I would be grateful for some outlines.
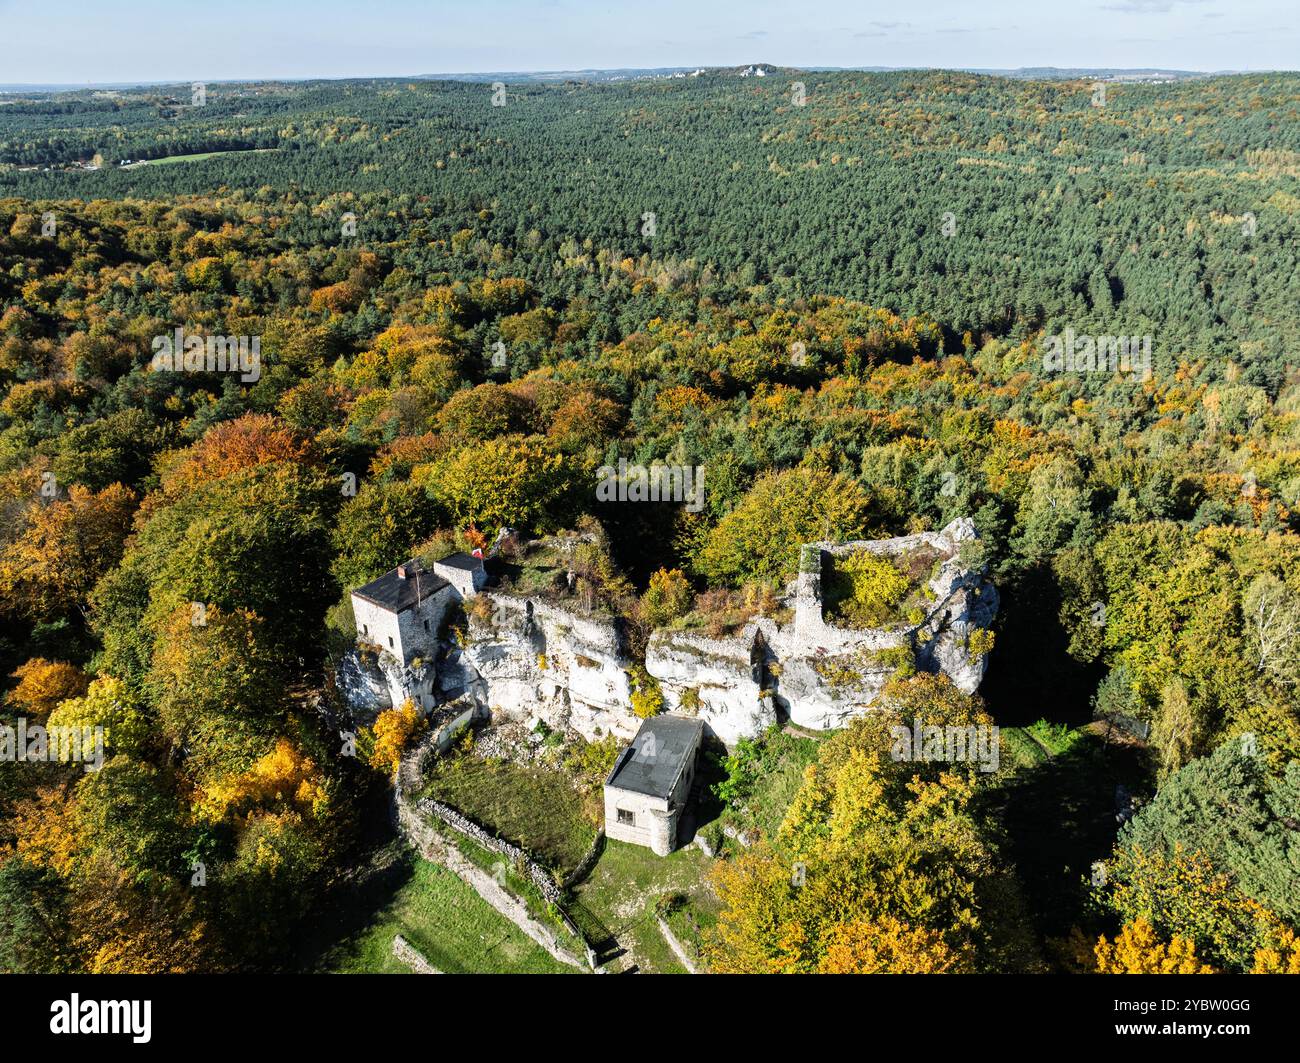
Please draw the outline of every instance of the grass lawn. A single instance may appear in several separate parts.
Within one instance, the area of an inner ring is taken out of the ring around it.
[[[627,952],[610,965],[611,970],[627,970],[634,967],[641,971],[655,973],[683,973],[684,969],[672,952],[655,922],[656,906],[661,897],[682,895],[691,909],[701,911],[701,920],[711,920],[719,904],[703,880],[711,861],[696,847],[685,848],[665,857],[657,856],[647,848],[609,839],[603,855],[588,879],[575,888],[576,902],[572,910],[577,920],[603,926]]]
[[[595,839],[597,825],[584,814],[584,802],[566,775],[556,770],[536,765],[525,766],[462,754],[439,759],[431,770],[425,794],[464,813],[501,838],[524,847],[540,864],[566,875],[577,867]]]
[[[471,839],[448,829],[443,829],[442,834],[466,859],[495,878],[512,895],[523,902],[534,919],[552,929],[557,935],[562,946],[577,955],[582,955],[586,944],[574,936],[557,916],[535,884],[518,869],[508,864],[502,855],[486,849]]]
[[[768,837],[774,837],[794,796],[802,785],[804,769],[815,760],[822,740],[795,735],[772,728],[755,740],[739,742],[730,759],[734,766],[732,792],[721,821],[743,831],[758,830]]]
[[[572,968],[558,962],[480,898],[476,892],[453,873],[423,860],[415,860],[412,876],[366,927],[339,944],[325,957],[324,969],[340,973],[409,973],[409,969],[392,955],[393,936],[400,932],[433,966],[446,973],[578,973]]]
[[[1001,755],[1004,760],[1003,767],[1015,770],[1033,767],[1049,759],[1047,753],[1040,744],[1029,735],[1023,727],[1000,727],[999,732],[1001,743]]]
[[[1068,751],[1073,745],[1084,737],[1085,733],[1081,728],[1072,728],[1067,724],[1062,723],[1056,724],[1040,719],[1024,729],[1028,737],[1043,747],[1053,756],[1060,755]]]
[[[1062,751],[1049,758],[1031,739],[1013,727],[1002,729],[1003,753],[1017,757],[1011,771],[1005,771],[982,797],[1003,823],[1007,836],[1007,853],[1017,866],[1023,892],[1040,934],[1061,937],[1083,921],[1092,863],[1110,855],[1119,826],[1116,817],[1116,787],[1121,784],[1131,793],[1142,793],[1150,773],[1141,748],[1106,744],[1101,737],[1083,730],[1075,730]]]
[[[517,564],[517,569],[512,574],[515,580],[515,586],[521,594],[539,593],[549,591],[556,592],[561,585],[557,577],[562,577],[567,570],[567,565],[560,551],[556,548],[543,545],[531,545],[524,556]]]
[[[678,903],[674,902],[664,919],[700,971],[705,968],[702,950],[705,935],[715,925],[721,905],[715,895],[708,891],[700,891]]]

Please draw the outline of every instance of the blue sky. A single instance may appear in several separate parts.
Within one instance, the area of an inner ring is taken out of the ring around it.
[[[260,77],[393,76],[446,72],[740,64],[754,60],[793,66],[1090,67],[1164,67],[1190,70],[1300,68],[1300,0],[707,0],[425,0],[0,0],[0,83],[60,83],[217,80]]]

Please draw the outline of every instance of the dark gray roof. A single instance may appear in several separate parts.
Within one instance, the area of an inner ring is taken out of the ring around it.
[[[483,563],[481,559],[462,551],[458,551],[438,560],[437,564],[443,565],[456,569],[472,571],[482,567]]]
[[[408,574],[404,579],[400,577],[396,568],[386,573],[375,580],[357,589],[353,593],[362,598],[395,613],[404,612],[449,585],[447,580],[423,569],[418,560],[412,559],[404,564]]]
[[[646,719],[628,749],[621,754],[606,782],[609,786],[667,799],[690,758],[697,748],[703,729],[703,721],[680,716],[662,715]]]

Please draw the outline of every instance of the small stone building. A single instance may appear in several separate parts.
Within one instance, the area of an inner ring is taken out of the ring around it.
[[[431,573],[416,559],[410,560],[352,592],[351,599],[359,644],[376,646],[405,666],[415,659],[430,656],[436,648],[438,630],[447,609],[453,602],[474,596],[486,580],[482,558],[458,552],[435,562]]]
[[[621,753],[604,786],[606,837],[649,847],[658,855],[666,855],[677,847],[679,823],[690,797],[704,725],[699,719],[673,715],[659,715],[645,720],[629,747]]]
[[[486,575],[483,558],[463,552],[455,552],[435,562],[433,566],[435,574],[445,580],[451,585],[462,600],[472,598],[485,585]]]

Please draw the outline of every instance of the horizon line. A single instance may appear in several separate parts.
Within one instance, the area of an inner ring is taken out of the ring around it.
[[[1211,70],[1168,67],[1058,66],[1021,65],[1014,67],[993,67],[904,65],[900,66],[868,65],[861,66],[795,65],[761,62],[715,65],[691,64],[648,67],[583,67],[538,69],[455,71],[397,74],[327,74],[282,76],[272,75],[232,78],[178,78],[150,80],[16,82],[0,83],[0,92],[134,88],[195,84],[255,84],[272,82],[301,83],[320,81],[379,81],[465,79],[509,76],[526,77],[597,74],[677,72],[699,70],[709,73],[754,67],[814,73],[885,73],[915,71],[940,71],[979,74],[996,77],[1034,71],[1086,74],[1175,75],[1209,77],[1255,74],[1298,74],[1300,69],[1266,68],[1227,68]]]

